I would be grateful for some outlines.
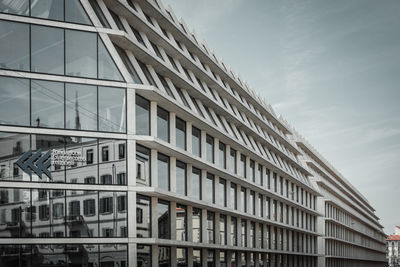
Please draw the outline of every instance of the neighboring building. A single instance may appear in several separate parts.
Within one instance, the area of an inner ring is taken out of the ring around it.
[[[383,233],[372,208],[364,198],[332,168],[318,165],[324,160],[317,155],[316,166],[302,160],[309,152],[295,137],[296,133],[240,78],[181,22],[157,0],[60,0],[56,1],[0,0],[0,266],[139,266],[238,266],[309,267],[326,266],[383,266],[384,246]],[[345,241],[342,237],[324,237],[326,227],[353,239]],[[46,155],[57,153],[64,157],[46,168]],[[357,253],[350,265],[339,251]],[[354,223],[350,226],[330,216],[334,213]],[[50,177],[41,173],[45,169],[50,171]],[[318,173],[328,172],[328,179]],[[324,255],[325,238],[328,255]]]
[[[399,267],[400,265],[400,226],[396,226],[395,228],[395,232],[393,235],[389,235],[386,240],[387,244],[387,258],[389,266],[390,267]]]
[[[318,267],[329,267],[342,266],[351,267],[386,266],[385,253],[385,240],[386,236],[373,208],[361,193],[356,189],[303,138],[293,130],[294,134],[292,137],[302,152],[301,158],[309,168],[312,174],[311,181],[321,194],[317,199],[317,210],[324,215],[319,217],[317,222],[318,232],[322,234],[318,239],[318,251],[321,255],[318,260]]]

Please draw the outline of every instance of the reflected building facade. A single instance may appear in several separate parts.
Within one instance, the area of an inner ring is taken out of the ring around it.
[[[323,266],[321,258],[332,258],[333,253],[325,257],[321,245],[321,219],[325,215],[321,209],[325,193],[314,180],[317,175],[302,158],[307,153],[294,138],[295,133],[255,92],[202,42],[158,0],[0,0],[0,266],[105,266],[109,267],[186,266],[272,266]],[[365,259],[365,253],[358,254],[361,260],[369,266],[382,266],[380,259],[381,247],[369,239],[362,241],[372,243],[373,260]],[[376,219],[372,222],[376,241],[381,237],[382,231],[371,207],[367,205],[363,212]],[[336,261],[325,266],[345,266]],[[351,243],[355,250],[365,244]],[[62,160],[56,160],[56,153],[63,155]]]

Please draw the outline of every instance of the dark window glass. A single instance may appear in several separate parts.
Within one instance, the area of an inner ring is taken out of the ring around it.
[[[152,265],[151,258],[152,260],[152,250],[150,245],[137,244],[137,266],[142,267],[151,267]]]
[[[187,241],[187,211],[186,206],[178,204],[177,203],[176,212],[176,240],[181,241]]]
[[[159,249],[158,266],[161,267],[170,267],[171,265],[171,249],[170,247],[166,247],[160,246]]]
[[[250,176],[253,182],[257,181],[256,180],[255,166],[255,162],[252,160],[250,160]]]
[[[216,251],[208,249],[210,250],[207,250],[207,267],[213,267],[217,266],[215,264],[215,252]]]
[[[177,248],[176,253],[177,251],[177,266],[180,267],[184,267],[188,266],[187,257],[187,249],[185,248]]]
[[[76,84],[72,84],[68,83],[66,86],[66,129],[87,130],[97,130],[97,90],[96,86]]]
[[[240,193],[240,197],[241,205],[240,207],[242,212],[247,212],[247,208],[246,193],[246,188],[243,188],[242,186]]]
[[[37,215],[25,212],[30,208],[30,191],[26,189],[22,189],[0,188],[0,214],[3,214],[0,218],[0,223],[4,226],[0,229],[0,233],[2,237],[16,238],[21,237],[28,237],[30,233],[30,227],[31,217]]]
[[[125,51],[116,45],[114,44],[115,47],[117,51],[120,56],[122,61],[126,67],[134,83],[142,84],[142,82],[139,77],[131,61]]]
[[[65,20],[68,22],[83,24],[91,25],[92,24],[86,13],[82,7],[79,0],[65,0]]]
[[[236,156],[236,150],[235,150],[231,148],[230,150],[229,157],[229,170],[234,173],[238,172],[237,171]]]
[[[237,209],[237,188],[236,184],[232,183],[231,182],[230,193],[230,204],[232,209]]]
[[[106,18],[97,1],[98,0],[89,0],[89,2],[91,5],[93,9],[96,14],[96,15],[103,27],[107,28],[111,28],[111,27]]]
[[[32,72],[37,72],[64,75],[64,30],[56,28],[31,25],[31,67]]]
[[[206,198],[205,200],[212,203],[215,203],[215,192],[214,179],[214,175],[207,173],[206,184],[206,188],[205,189],[207,193],[205,194]]]
[[[84,199],[83,202],[83,211],[85,216],[92,216],[96,215],[96,210],[95,199]]]
[[[227,201],[226,194],[226,181],[224,179],[220,178],[219,181],[219,204],[222,206],[226,207],[227,206],[226,199]]]
[[[136,134],[139,135],[150,135],[150,102],[144,98],[138,95],[136,95]]]
[[[158,153],[158,188],[164,189],[165,190],[169,190],[170,188],[170,182],[169,163],[169,157],[162,154]]]
[[[171,64],[175,70],[179,73],[179,70],[174,60],[171,56],[167,55],[168,58]]]
[[[38,80],[31,80],[31,113],[32,111],[31,120],[31,125],[37,127],[64,128],[64,83],[46,81]]]
[[[126,107],[125,90],[120,88],[108,87],[104,87],[100,86],[98,89],[98,94],[99,102],[98,100],[99,118],[99,131],[116,132],[126,132]]]
[[[246,169],[246,156],[245,156],[242,154],[241,153],[240,160],[240,175],[245,178],[247,177],[246,172],[247,172]]]
[[[125,152],[126,154],[125,149],[126,145],[124,144],[118,144],[118,159],[125,159]]]
[[[220,142],[219,143],[219,166],[222,168],[226,168],[226,145],[224,143]]]
[[[184,150],[186,149],[186,122],[183,120],[179,118],[176,118],[176,146]]]
[[[66,65],[66,74],[70,76],[76,76],[93,78],[97,77],[97,34],[88,32],[76,31],[70,30],[66,30],[65,33],[66,51],[65,49]]]
[[[176,163],[176,191],[177,193],[182,195],[186,195],[186,164],[182,162],[178,161]]]
[[[237,219],[235,217],[231,217],[231,227],[230,231],[231,245],[236,246],[237,246]]]
[[[197,243],[202,242],[202,236],[201,223],[202,213],[201,209],[195,208],[193,208],[192,217],[192,228],[193,242]]]
[[[4,0],[0,1],[0,12],[5,13],[20,15],[28,16],[29,14],[29,2],[28,0],[16,1],[18,2],[11,0]]]
[[[0,76],[0,93],[1,97],[0,112],[0,124],[18,125],[29,126],[29,80],[25,79],[5,77]],[[0,25],[1,28],[1,22]]]
[[[208,135],[206,137],[206,158],[208,162],[214,163],[214,138],[212,136]]]
[[[157,87],[157,86],[149,70],[146,65],[142,62],[138,60],[138,63],[146,78],[148,82],[148,84],[152,85],[153,86]]]
[[[0,68],[18,70],[29,71],[30,67],[29,46],[29,25],[25,24],[5,21],[0,21]]]
[[[108,51],[100,37],[98,37],[98,78],[100,79],[113,80],[122,81],[124,80],[117,67],[113,59],[110,55]]]
[[[202,267],[202,257],[201,250],[199,249],[193,249],[193,267]]]
[[[109,161],[109,150],[108,146],[105,146],[101,148],[102,154],[102,159],[103,163],[105,161]]]
[[[159,107],[157,107],[157,137],[167,142],[169,142],[169,112]]]
[[[194,127],[192,127],[192,153],[197,156],[201,157],[201,132],[198,128]]]
[[[250,213],[253,215],[255,215],[255,193],[256,192],[252,191],[250,193],[250,201],[249,199],[250,203],[249,203],[250,205]]]
[[[157,205],[157,211],[158,231],[158,237],[164,239],[170,239],[170,217],[169,202],[167,202],[159,200],[158,204]]]
[[[226,234],[227,228],[226,230],[227,225],[226,216],[221,214],[220,217],[219,221],[220,239],[220,244],[222,245],[226,245],[227,243],[227,238]]]
[[[212,212],[208,211],[207,214],[207,229],[206,227],[208,238],[207,242],[211,244],[215,243],[215,214]]]
[[[201,198],[201,172],[199,169],[195,168],[193,168],[192,171],[192,196],[195,198],[200,200]]]
[[[241,245],[242,247],[246,247],[247,243],[247,232],[246,234],[247,228],[247,224],[246,220],[241,220]]]
[[[139,43],[140,43],[144,46],[146,47],[146,45],[142,37],[139,32],[140,31],[138,31],[134,28],[131,26],[131,29]]]

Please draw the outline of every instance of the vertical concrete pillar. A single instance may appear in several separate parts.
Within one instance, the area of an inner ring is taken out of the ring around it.
[[[192,122],[186,122],[186,148],[188,152],[192,153]]]
[[[151,249],[152,251],[151,255],[152,259],[152,267],[157,267],[159,266],[158,262],[159,258],[159,249],[158,245],[152,245]]]
[[[177,203],[171,201],[170,204],[170,226],[171,240],[176,240],[176,220],[177,216],[176,215],[176,211]]]
[[[175,246],[171,246],[170,249],[171,254],[170,252],[171,267],[172,266],[177,266],[177,247]]]
[[[158,188],[158,159],[157,161],[158,155],[157,150],[153,149],[151,149],[151,156],[150,154],[151,160],[151,186],[154,187]]]
[[[221,159],[219,157],[219,140],[218,138],[214,138],[214,160],[215,158],[214,162],[217,166],[221,166]]]
[[[220,203],[219,188],[219,181],[220,177],[216,176],[215,176],[214,180],[215,196],[215,204],[216,204],[222,207],[224,206],[223,203]]]
[[[152,238],[158,238],[158,218],[157,220],[158,215],[157,204],[158,206],[158,201],[157,197],[151,197],[151,222],[152,230],[151,232]]]
[[[172,192],[176,192],[176,157],[170,157],[170,190]]]
[[[230,147],[231,149],[230,145],[226,144],[226,150],[225,155],[226,153],[226,159],[228,159],[230,156]],[[234,166],[231,166],[231,161],[229,160],[226,160],[226,169],[229,170]]]
[[[187,265],[189,267],[193,267],[193,248],[189,247],[188,249],[187,247],[187,262],[188,260]]]
[[[203,169],[202,171],[201,169],[201,189],[202,187],[201,194],[201,199],[203,200],[207,199],[206,196],[206,194],[210,194],[212,192],[206,192],[206,183],[207,175],[207,171]]]
[[[246,179],[250,181],[252,181],[251,171],[250,166],[250,157],[248,156],[246,156],[246,162],[245,160],[246,166]]]
[[[231,241],[231,217],[232,216],[228,215],[226,217],[226,234],[227,244],[228,246],[232,246],[233,245]]]
[[[176,146],[176,113],[172,112],[170,112],[169,115],[169,127],[170,143],[172,147]]]
[[[201,131],[201,159],[206,160],[206,131],[202,130]]]
[[[193,230],[192,232],[193,226],[193,207],[191,206],[187,206],[187,241],[192,242],[193,242]]]
[[[187,186],[187,194],[188,196],[192,196],[193,192],[192,191],[193,186],[192,177],[192,164],[187,164],[186,166],[186,170]]]
[[[150,104],[150,135],[156,137],[157,137],[157,102],[153,101],[151,101]]]

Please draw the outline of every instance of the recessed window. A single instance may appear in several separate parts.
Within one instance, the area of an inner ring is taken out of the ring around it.
[[[138,95],[136,95],[136,134],[139,135],[150,135],[150,102],[146,99]]]
[[[208,135],[206,137],[206,160],[212,163],[214,163],[214,138],[212,136]]]
[[[192,127],[192,154],[197,156],[200,157],[201,157],[201,132],[198,128],[194,127]]]
[[[183,120],[177,117],[176,120],[176,146],[184,150],[186,150],[186,122]]]
[[[167,142],[169,142],[169,112],[164,109],[160,108],[162,107],[157,107],[157,137]]]
[[[169,157],[164,155],[160,153],[158,153],[158,163],[157,161],[158,169],[158,188],[164,189],[165,190],[169,190],[170,188],[170,182]]]
[[[192,196],[197,199],[201,200],[201,170],[197,169],[198,168],[193,168],[192,171]]]
[[[186,195],[186,187],[187,183],[186,174],[186,164],[182,162],[178,161],[176,163],[176,192],[181,195]]]

